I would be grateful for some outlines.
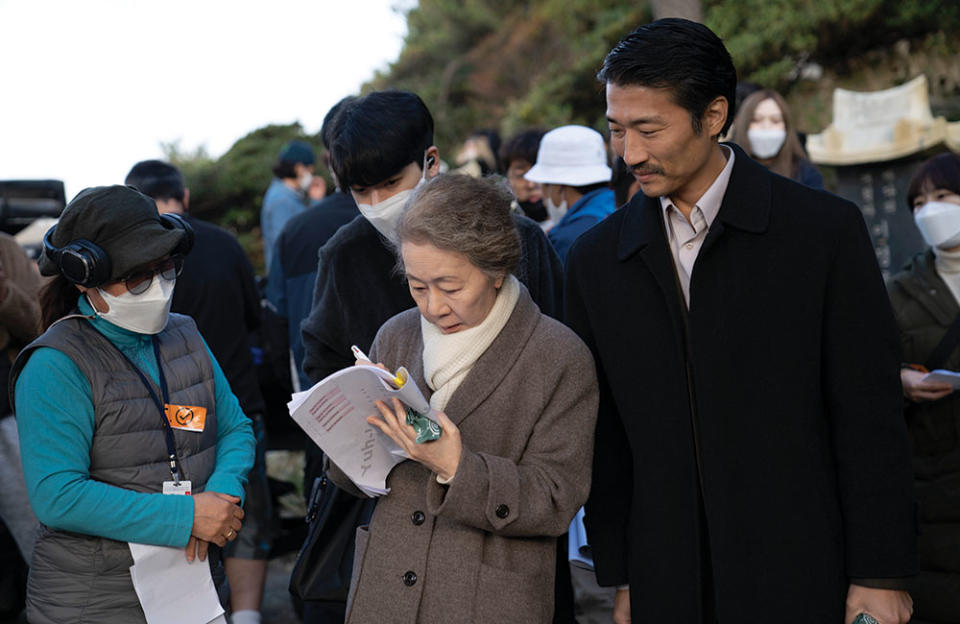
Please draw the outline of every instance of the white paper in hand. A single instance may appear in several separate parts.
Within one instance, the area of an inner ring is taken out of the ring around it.
[[[387,436],[365,421],[370,416],[380,416],[374,402],[381,400],[390,405],[393,398],[398,398],[406,405],[434,420],[434,412],[414,382],[409,380],[398,389],[393,386],[394,374],[374,366],[358,365],[334,373],[307,390],[293,395],[288,407],[291,417],[341,470],[366,494],[371,497],[387,494],[386,479],[392,467],[408,458],[406,454]],[[403,368],[397,373],[409,377]]]
[[[131,543],[129,545],[134,562],[130,569],[132,581],[145,615],[148,624],[167,624],[173,622],[180,624],[208,624],[225,622],[224,611],[220,603],[209,568],[209,562],[196,559],[192,562],[187,562],[185,548],[180,548]]]

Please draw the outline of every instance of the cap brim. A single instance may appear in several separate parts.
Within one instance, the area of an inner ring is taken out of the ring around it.
[[[559,184],[571,186],[581,186],[598,183],[606,183],[610,181],[612,174],[611,168],[605,165],[571,166],[550,166],[537,163],[524,175],[525,179],[533,182],[545,184]]]
[[[109,253],[112,265],[110,280],[117,280],[129,274],[132,270],[168,255],[174,250],[186,234],[182,229],[167,229],[158,221],[136,230],[123,240],[110,245]]]

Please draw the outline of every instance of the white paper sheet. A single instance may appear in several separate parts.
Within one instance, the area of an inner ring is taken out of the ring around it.
[[[209,562],[196,559],[191,563],[186,560],[185,548],[179,548],[130,543],[129,545],[134,562],[130,569],[133,584],[145,614],[148,624],[227,624],[209,568]]]
[[[960,389],[960,373],[943,369],[937,369],[925,375],[920,381],[930,381],[951,384],[954,389]]]
[[[367,416],[380,415],[374,403],[379,399],[389,404],[393,398],[398,398],[406,405],[434,420],[434,413],[414,382],[409,380],[398,390],[388,383],[395,375],[374,366],[359,365],[342,370],[329,376],[306,391],[294,394],[287,406],[291,417],[349,478],[368,496],[376,497],[387,493],[386,478],[393,467],[408,457],[392,440],[366,421]],[[407,375],[403,368],[397,372]]]

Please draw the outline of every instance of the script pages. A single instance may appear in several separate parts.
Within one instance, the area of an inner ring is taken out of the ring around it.
[[[930,372],[920,380],[924,382],[930,381],[943,383],[952,385],[954,389],[960,389],[960,373],[944,369],[937,369]]]
[[[292,418],[324,452],[367,496],[376,497],[387,493],[386,478],[393,467],[408,457],[390,438],[368,423],[367,416],[380,416],[375,404],[378,399],[390,405],[393,398],[399,398],[405,405],[435,421],[432,410],[417,385],[410,378],[403,367],[394,374],[374,366],[358,365],[337,372],[320,381],[308,390],[294,394],[287,406]]]

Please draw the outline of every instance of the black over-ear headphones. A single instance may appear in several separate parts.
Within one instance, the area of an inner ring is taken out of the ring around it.
[[[58,247],[52,243],[52,238],[56,225],[48,230],[43,239],[44,252],[56,265],[61,273],[68,281],[86,288],[97,287],[109,281],[112,271],[112,263],[106,252],[96,244],[84,239],[73,240],[63,247]],[[160,215],[161,224],[167,229],[182,229],[185,234],[171,254],[183,256],[190,252],[194,243],[194,233],[192,228],[181,215],[169,213]]]
[[[170,256],[185,256],[191,251],[195,241],[195,237],[194,230],[182,215],[174,213],[165,213],[160,215],[161,223],[168,229],[173,229],[178,228],[184,231],[184,235],[181,239],[176,248],[170,252]]]

